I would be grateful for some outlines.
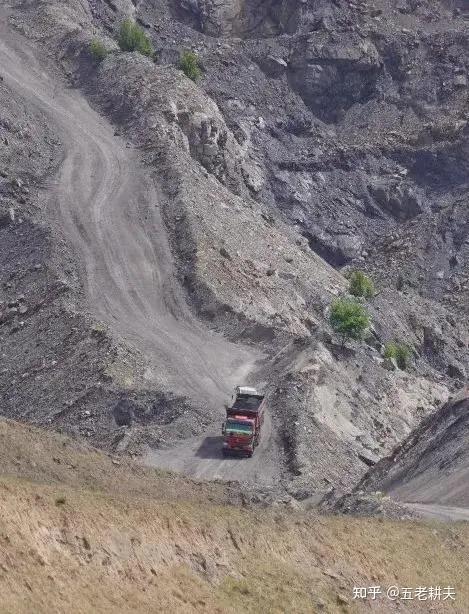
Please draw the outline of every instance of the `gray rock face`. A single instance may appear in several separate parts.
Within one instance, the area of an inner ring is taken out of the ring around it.
[[[214,117],[210,117],[202,113],[196,113],[192,114],[185,112],[180,112],[178,115],[178,120],[184,131],[187,134],[192,155],[201,162],[204,167],[222,180],[224,179],[225,168],[223,151],[226,145],[227,139],[227,131]]]
[[[388,493],[395,499],[411,503],[418,502],[431,504],[467,507],[469,503],[469,493],[467,472],[469,451],[466,441],[469,403],[467,392],[463,390],[422,423],[402,444],[397,447],[390,456],[384,459],[374,467],[357,487],[356,492],[364,491],[369,493],[378,490]]]
[[[428,210],[424,205],[421,198],[412,186],[405,186],[398,184],[386,184],[382,182],[378,182],[369,186],[369,191],[372,197],[383,212],[402,222],[412,218]]]
[[[132,403],[127,399],[121,399],[114,408],[113,411],[114,418],[118,427],[125,426],[131,426],[134,416],[134,408]]]
[[[297,5],[286,0],[279,2],[272,0],[265,2],[258,0],[251,0],[247,2],[223,0],[185,0],[181,4],[178,14],[183,21],[188,22],[205,34],[212,36],[238,36],[249,37],[253,31],[261,32],[263,36],[269,36],[276,35],[283,31],[294,31],[298,24],[300,16]]]
[[[377,79],[383,66],[376,48],[372,43],[357,36],[346,35],[336,39],[324,33],[316,33],[303,41],[299,41],[292,54],[290,62],[289,82],[318,117],[327,121],[334,121],[345,111],[357,102],[365,103],[375,93]]]
[[[398,520],[415,520],[420,516],[407,507],[393,500],[379,491],[367,493],[363,491],[358,492],[343,496],[336,502],[329,500],[325,498],[322,503],[323,508],[330,511],[332,509],[337,513],[345,514],[358,517],[369,517],[388,518]]]
[[[260,63],[262,69],[268,76],[272,77],[277,78],[284,74],[288,67],[287,61],[280,57],[269,55],[267,57],[263,58]]]
[[[454,85],[459,88],[467,88],[468,82],[467,76],[465,75],[457,75],[454,79]]]

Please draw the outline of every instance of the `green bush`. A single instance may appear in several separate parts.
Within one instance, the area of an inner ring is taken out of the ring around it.
[[[201,71],[199,66],[198,57],[194,52],[188,51],[184,51],[181,56],[179,66],[186,76],[195,82],[201,75]]]
[[[100,62],[107,56],[109,52],[104,45],[99,39],[93,39],[90,44],[90,48],[89,49],[92,56],[95,61]]]
[[[397,365],[400,369],[405,370],[408,366],[412,354],[410,348],[406,344],[395,342],[387,343],[385,347],[384,354],[385,358],[391,358],[395,360]]]
[[[369,298],[373,297],[375,293],[375,289],[373,281],[363,272],[359,270],[355,270],[350,274],[349,281],[349,292],[353,295],[359,297]]]
[[[154,50],[151,41],[147,35],[132,19],[128,18],[122,22],[118,37],[118,42],[119,46],[122,51],[137,51],[143,55],[150,57],[154,57]]]
[[[366,331],[370,324],[370,317],[366,309],[360,303],[353,299],[341,298],[332,303],[330,313],[330,323],[335,332],[339,333],[342,338],[343,345],[347,339],[362,339]]]

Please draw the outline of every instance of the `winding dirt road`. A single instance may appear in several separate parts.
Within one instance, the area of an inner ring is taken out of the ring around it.
[[[30,105],[40,110],[48,117],[63,145],[65,156],[57,176],[49,183],[46,195],[51,220],[70,240],[83,272],[83,282],[92,315],[107,324],[113,332],[138,347],[150,359],[153,369],[149,376],[149,385],[191,398],[212,408],[220,408],[220,421],[223,414],[223,403],[227,401],[234,386],[247,381],[259,356],[249,349],[232,344],[222,337],[209,331],[190,311],[175,277],[173,260],[159,208],[157,190],[142,166],[135,152],[116,136],[110,124],[91,108],[79,92],[67,89],[37,60],[37,51],[9,29],[3,16],[0,27],[0,69],[5,82]],[[151,453],[147,460],[153,464],[176,468],[201,477],[247,478],[258,479],[263,461],[270,457],[269,450],[259,450],[250,463],[203,458],[197,451],[201,446],[191,442],[168,451]],[[264,449],[273,442],[266,436]],[[264,470],[270,476],[274,469],[270,467]]]

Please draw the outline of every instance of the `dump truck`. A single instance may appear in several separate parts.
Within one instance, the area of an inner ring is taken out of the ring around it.
[[[223,444],[222,452],[224,456],[231,454],[236,454],[252,456],[255,448],[259,444],[261,433],[261,428],[264,421],[265,408],[264,399],[264,395],[258,393],[256,388],[244,386],[237,386],[233,395],[234,401],[231,406],[226,406],[226,419],[222,426]]]

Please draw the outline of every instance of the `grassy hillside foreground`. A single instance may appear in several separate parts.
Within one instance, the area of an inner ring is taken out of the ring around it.
[[[2,470],[0,484],[0,613],[160,612],[332,612],[397,611],[394,604],[383,597],[375,601],[358,602],[353,600],[353,586],[451,586],[456,588],[456,602],[402,602],[400,610],[467,612],[469,597],[469,526],[463,524],[448,525],[319,516],[280,508],[252,509],[227,503],[236,499],[236,485],[199,484],[175,475],[157,473],[111,459],[62,437],[4,421],[0,423],[0,458]]]

